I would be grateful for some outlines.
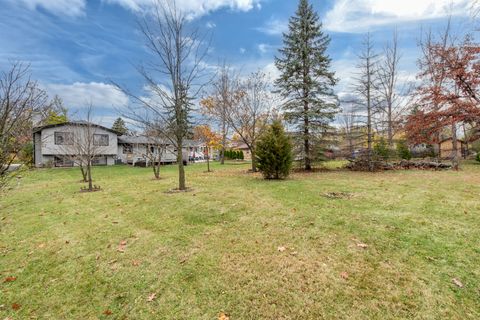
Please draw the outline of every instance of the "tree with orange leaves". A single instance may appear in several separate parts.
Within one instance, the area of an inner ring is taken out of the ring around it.
[[[210,154],[211,149],[221,149],[221,137],[215,132],[211,130],[210,126],[206,125],[199,125],[194,128],[194,139],[203,142],[206,146],[207,170],[209,172],[211,172],[210,167],[210,160],[211,152]]]

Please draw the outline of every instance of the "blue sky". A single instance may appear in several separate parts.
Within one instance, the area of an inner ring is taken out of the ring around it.
[[[73,112],[80,112],[89,101],[95,105],[98,120],[108,126],[117,115],[117,109],[128,103],[128,99],[110,85],[111,81],[119,82],[136,91],[141,90],[143,83],[133,67],[151,58],[143,47],[143,40],[137,29],[136,22],[137,17],[148,12],[150,0],[0,0],[0,69],[6,69],[10,61],[19,60],[30,63],[33,76],[50,95],[58,94],[63,98],[67,107]],[[459,34],[471,29],[470,6],[473,0],[311,0],[322,19],[326,31],[332,38],[329,54],[333,60],[333,67],[341,81],[337,88],[339,94],[348,91],[349,84],[355,72],[356,56],[361,47],[361,42],[366,32],[370,32],[379,52],[391,36],[394,29],[398,29],[402,56],[401,69],[404,80],[415,80],[415,65],[418,54],[417,42],[424,30],[431,28],[435,30],[445,25],[448,16],[452,14],[454,25]],[[206,62],[213,66],[224,60],[245,74],[261,68],[275,76],[273,60],[282,42],[281,33],[285,31],[288,19],[296,10],[297,0],[177,0],[180,6],[194,17],[193,22],[212,34],[212,48]]]

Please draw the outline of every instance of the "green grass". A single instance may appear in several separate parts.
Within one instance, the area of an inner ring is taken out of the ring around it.
[[[36,170],[23,175],[22,182],[0,198],[0,319],[175,319],[217,319],[220,312],[225,312],[233,319],[480,319],[480,165],[468,164],[459,172],[402,171],[370,174],[349,172],[338,170],[311,174],[299,173],[284,181],[266,181],[248,172],[249,165],[213,165],[214,173],[204,173],[205,165],[187,166],[188,184],[195,190],[187,193],[165,193],[176,186],[176,171],[174,166],[163,168],[163,180],[154,181],[150,169],[123,167],[94,168],[95,183],[104,187],[102,192],[80,194],[79,169]],[[338,199],[325,196],[334,192],[351,196]],[[452,283],[453,278],[460,279],[463,289]],[[123,253],[118,250],[122,241],[126,241]],[[155,300],[148,302],[148,296],[156,293]],[[5,282],[6,277],[16,277],[15,281]],[[358,247],[360,243],[368,244],[367,248]]]

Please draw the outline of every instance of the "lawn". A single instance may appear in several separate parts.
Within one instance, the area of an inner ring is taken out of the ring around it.
[[[79,169],[44,169],[24,174],[20,183],[0,199],[0,319],[205,319],[218,319],[222,312],[233,319],[480,319],[480,165],[466,164],[461,172],[404,171],[369,174],[334,170],[309,174],[297,173],[285,181],[263,181],[261,177],[247,172],[248,165],[213,165],[214,173],[204,173],[205,165],[187,166],[188,183],[194,191],[186,193],[165,193],[175,186],[176,169],[172,166],[163,168],[163,180],[154,181],[150,169],[121,166],[94,168],[94,180],[104,191],[93,193],[79,193]]]

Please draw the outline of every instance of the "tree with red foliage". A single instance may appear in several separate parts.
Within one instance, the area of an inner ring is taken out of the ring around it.
[[[447,127],[451,127],[453,146],[451,161],[454,168],[458,170],[458,160],[457,153],[458,148],[456,131],[459,125],[467,123],[473,125],[480,123],[480,77],[480,45],[473,42],[472,36],[466,36],[458,46],[451,38],[447,30],[440,41],[433,41],[430,35],[422,45],[423,56],[419,63],[421,70],[418,77],[422,82],[417,91],[417,105],[413,113],[407,117],[406,132],[410,141],[414,143],[440,143],[440,133]]]

